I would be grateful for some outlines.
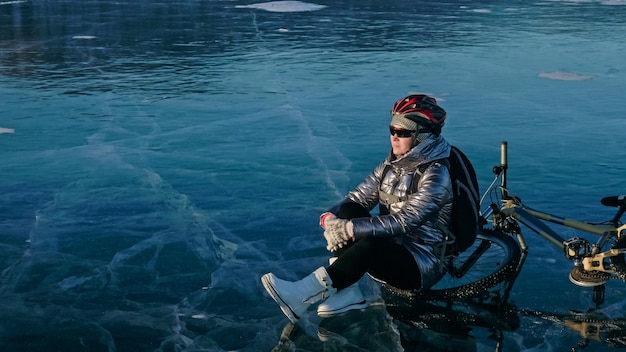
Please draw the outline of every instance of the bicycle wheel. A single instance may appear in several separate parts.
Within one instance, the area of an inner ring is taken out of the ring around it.
[[[521,249],[515,240],[508,235],[501,232],[489,229],[484,229],[478,233],[477,238],[473,245],[453,259],[453,266],[459,268],[473,256],[481,245],[488,247],[478,258],[468,271],[460,278],[447,273],[437,284],[427,290],[417,291],[404,291],[389,287],[384,288],[392,294],[422,300],[444,300],[477,296],[485,292],[506,280],[513,278],[516,274],[517,268],[521,258]]]

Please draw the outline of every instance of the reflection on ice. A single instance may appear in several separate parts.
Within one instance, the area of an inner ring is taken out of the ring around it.
[[[520,312],[526,319],[531,320],[532,325],[539,331],[544,331],[546,339],[551,334],[561,337],[565,335],[563,332],[563,327],[567,328],[569,338],[564,338],[560,344],[572,351],[581,351],[585,349],[592,351],[598,350],[604,345],[610,348],[626,348],[626,320],[621,313],[621,317],[610,317],[604,313],[604,309],[592,310],[585,312],[571,311],[567,314],[521,309]],[[546,346],[553,346],[555,350],[559,344],[556,340],[543,342]],[[622,306],[623,302],[618,305]]]
[[[448,302],[413,302],[409,305],[405,302],[387,297],[383,300],[378,300],[365,309],[357,311],[350,311],[345,314],[321,320],[312,333],[307,325],[288,323],[284,328],[278,342],[272,351],[277,352],[291,351],[300,349],[310,351],[381,351],[385,352],[408,351],[478,351],[479,345],[476,336],[482,331],[491,335],[491,347],[481,345],[480,350],[497,350],[505,345],[511,351],[512,342],[504,343],[503,331],[514,331],[520,327],[520,321],[514,306],[508,303]]]
[[[269,1],[271,2],[258,3],[247,5],[238,5],[234,7],[239,8],[244,8],[259,9],[271,12],[301,12],[316,11],[328,7],[324,5],[320,5],[298,1]]]
[[[321,321],[315,334],[308,332],[300,325],[295,325],[289,322],[284,328],[277,344],[271,351],[275,352],[284,352],[297,350],[318,351],[366,351],[395,352],[404,351],[398,330],[394,326],[393,319],[388,313],[383,302],[379,301],[360,311],[351,311],[339,316],[325,319]]]
[[[626,322],[622,309],[624,302],[602,309],[591,310],[585,313],[573,311],[566,313],[553,313],[519,308],[509,301],[508,295],[496,290],[486,296],[440,302],[417,301],[383,290],[383,296],[367,308],[315,322],[308,319],[295,325],[288,322],[272,352],[280,352],[297,350],[318,351],[336,350],[340,351],[365,350],[388,351],[416,351],[420,350],[435,351],[555,351],[566,350],[577,351],[585,349],[596,351],[605,348],[626,347]],[[610,317],[607,311],[614,313],[618,316]],[[535,336],[534,331],[540,332]]]

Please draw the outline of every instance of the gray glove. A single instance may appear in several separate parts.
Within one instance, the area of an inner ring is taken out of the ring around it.
[[[330,216],[325,219],[324,223],[325,227],[324,236],[327,241],[327,249],[332,252],[334,252],[343,247],[350,241],[354,240],[353,229],[353,225],[350,220],[340,219],[333,216]]]

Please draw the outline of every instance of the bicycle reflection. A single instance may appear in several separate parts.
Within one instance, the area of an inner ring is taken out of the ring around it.
[[[577,351],[585,349],[595,350],[598,344],[605,345],[611,348],[626,348],[626,318],[622,317],[618,318],[611,318],[601,310],[597,309],[593,309],[588,312],[582,312],[572,311],[567,314],[550,313],[531,310],[520,310],[520,314],[531,319],[536,318],[544,322],[561,324],[580,336],[580,341],[571,347],[571,351]]]
[[[519,309],[513,304],[501,300],[501,296],[493,295],[479,299],[474,298],[443,302],[423,302],[409,301],[402,297],[392,296],[383,294],[384,300],[377,301],[364,310],[348,312],[342,315],[313,322],[309,321],[308,328],[290,323],[286,326],[279,342],[272,352],[303,351],[377,351],[388,352],[411,351],[476,351],[480,350],[507,351],[523,350],[521,341],[515,341],[512,332],[529,328],[538,331],[559,331],[564,327],[572,333],[566,334],[560,333],[562,340],[554,343],[571,351],[594,350],[601,348],[626,348],[626,317],[611,318],[601,310],[595,309],[585,313],[573,311],[565,314],[550,313],[527,309]],[[580,335],[579,339],[571,338]],[[310,312],[313,317],[316,312]]]
[[[515,306],[504,300],[498,295],[493,295],[482,299],[472,298],[453,300],[442,302],[421,302],[394,296],[386,296],[388,313],[393,317],[403,339],[403,345],[407,351],[427,350],[432,351],[477,351],[476,332],[481,329],[489,334],[481,343],[483,350],[490,341],[494,351],[502,351],[505,331],[516,331],[520,325],[520,320]]]

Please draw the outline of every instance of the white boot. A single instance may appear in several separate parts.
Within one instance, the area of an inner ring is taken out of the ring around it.
[[[318,306],[317,311],[318,316],[324,318],[331,317],[338,314],[346,312],[350,310],[366,308],[369,304],[364,298],[357,281],[357,283],[338,291],[332,296]],[[328,260],[332,266],[337,257],[332,257]]]
[[[295,323],[306,310],[312,304],[330,297],[337,291],[332,286],[332,282],[324,267],[320,267],[312,273],[301,280],[295,282],[291,282],[279,279],[273,274],[269,273],[262,276],[261,280],[266,290],[270,295],[279,305],[284,314],[289,318],[289,320]]]

